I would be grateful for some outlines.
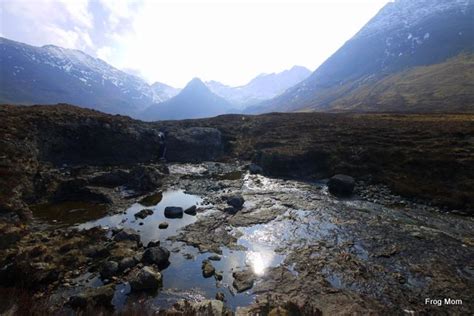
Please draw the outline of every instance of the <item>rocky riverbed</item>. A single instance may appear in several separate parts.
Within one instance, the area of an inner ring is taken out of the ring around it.
[[[225,116],[203,120],[148,123],[65,105],[23,107],[1,106],[0,153],[0,312],[8,315],[117,314],[211,315],[430,314],[468,314],[473,310],[474,276],[474,242],[472,208],[474,145],[474,119],[468,115],[394,115],[272,114],[260,116]]]
[[[163,177],[159,186],[151,194],[144,196],[118,190],[115,194],[122,196],[107,212],[90,212],[87,205],[60,205],[61,212],[54,211],[53,205],[42,206],[32,211],[36,224],[17,242],[15,248],[6,248],[9,264],[2,269],[2,281],[11,276],[11,285],[27,284],[43,307],[49,311],[80,310],[94,307],[117,312],[125,312],[136,309],[149,312],[206,308],[223,313],[251,314],[296,309],[308,314],[367,313],[463,313],[472,310],[474,242],[474,222],[472,218],[443,213],[434,207],[418,204],[393,195],[384,187],[363,187],[363,183],[357,183],[356,194],[348,198],[340,198],[330,194],[325,181],[305,182],[270,178],[248,172],[248,163],[236,162],[228,163],[168,164],[169,174]],[[460,299],[464,304],[440,307],[424,304],[427,297]],[[182,210],[179,216],[165,216],[165,209],[171,206]],[[22,309],[11,301],[4,303],[4,312]],[[371,198],[376,192],[384,198]]]

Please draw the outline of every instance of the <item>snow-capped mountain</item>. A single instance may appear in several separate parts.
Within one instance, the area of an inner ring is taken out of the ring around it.
[[[163,102],[177,95],[181,90],[182,89],[172,87],[163,83],[158,82],[154,82],[151,86],[152,91],[154,95],[154,102],[157,103]]]
[[[262,74],[253,79],[245,85],[236,87],[231,87],[215,81],[208,81],[206,84],[212,92],[226,99],[237,106],[237,108],[244,108],[247,106],[255,104],[264,100],[270,99],[282,93],[289,88],[297,84],[308,77],[312,72],[303,66],[295,66],[290,69],[278,73],[266,74]]]
[[[150,121],[157,120],[184,119],[199,118],[210,117],[226,113],[234,106],[223,98],[211,92],[209,88],[198,78],[194,78],[176,96],[164,102],[158,104],[154,104],[144,111],[142,115],[142,119]]]
[[[126,73],[115,68],[103,61],[88,55],[81,51],[68,49],[50,45],[39,47],[32,46],[6,39],[0,37],[0,87],[0,102],[7,103],[36,104],[40,103],[47,104],[64,102],[95,109],[114,114],[124,114],[134,116],[152,103],[167,100],[166,93],[159,93],[157,88],[153,88],[140,78]]]
[[[389,76],[421,66],[428,66],[446,62],[450,58],[456,57],[461,53],[474,53],[474,0],[398,0],[388,4],[357,33],[319,67],[309,78],[272,100],[266,101],[248,110],[255,113],[273,111],[332,110],[341,98],[345,99],[346,106],[352,94],[365,95],[357,90],[366,89]],[[412,109],[416,109],[416,95],[404,95],[399,91],[392,91],[391,104],[383,104],[384,109],[405,110],[409,104]],[[365,109],[378,110],[378,105],[372,99],[358,100],[364,104]],[[444,71],[445,76],[452,76],[454,72]],[[414,80],[419,84],[424,84],[419,80]],[[432,96],[436,96],[435,91],[431,91]],[[430,100],[424,99],[424,105]],[[338,110],[344,109],[338,104]],[[426,80],[433,80],[426,76]],[[443,101],[436,104],[445,104]]]

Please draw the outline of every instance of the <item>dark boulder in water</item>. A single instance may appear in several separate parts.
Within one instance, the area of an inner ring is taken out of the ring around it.
[[[155,247],[147,248],[143,254],[142,261],[147,264],[155,264],[159,266],[160,267],[164,267],[168,265],[169,263],[170,252],[165,248],[159,246]]]
[[[196,205],[194,205],[184,210],[184,213],[190,215],[194,215],[192,216],[196,215],[197,211],[197,209]]]
[[[164,211],[164,214],[166,218],[182,218],[183,216],[183,208],[179,207],[171,206],[167,207],[166,207]]]
[[[153,210],[149,209],[142,209],[142,210],[138,212],[133,216],[136,218],[144,219],[145,218],[148,216],[153,214]]]
[[[354,179],[352,177],[345,175],[339,174],[330,178],[328,185],[329,192],[334,195],[339,196],[346,197],[351,195],[354,189],[355,183]]]
[[[162,276],[160,272],[156,271],[151,267],[147,266],[136,272],[130,277],[129,281],[132,292],[148,290],[152,290],[156,289],[162,285]]]

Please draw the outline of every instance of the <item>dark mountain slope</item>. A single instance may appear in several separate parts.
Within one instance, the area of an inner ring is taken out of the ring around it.
[[[178,95],[162,103],[152,105],[143,112],[142,119],[149,121],[155,120],[184,119],[210,117],[225,113],[233,107],[232,104],[227,101],[223,98],[212,93],[206,85],[199,78],[194,78]]]
[[[427,1],[400,0],[388,4],[351,39],[347,42],[312,74],[309,78],[275,99],[266,101],[250,110],[254,112],[311,110],[321,111],[326,110],[332,110],[336,100],[345,96],[362,85],[368,85],[373,84],[389,75],[418,66],[423,66],[441,63],[463,52],[474,52],[474,2],[465,0],[459,1],[452,0],[446,1],[437,0]]]
[[[32,46],[2,38],[0,38],[0,103],[23,104],[30,104],[73,103],[84,107],[91,108],[114,114],[124,114],[134,116],[151,103],[162,101],[145,81],[135,76],[128,74],[113,67],[101,60],[92,57],[80,51],[68,49],[50,45],[39,47]]]

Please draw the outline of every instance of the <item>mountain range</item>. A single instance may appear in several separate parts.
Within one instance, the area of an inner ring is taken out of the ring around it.
[[[285,70],[279,73],[262,74],[253,79],[245,85],[236,87],[231,87],[215,81],[208,81],[206,84],[212,92],[226,99],[235,105],[236,107],[241,109],[246,107],[277,96],[281,94],[289,88],[299,83],[311,75],[311,71],[304,67],[300,66],[295,66],[288,70]]]
[[[304,67],[296,66],[280,73],[262,74],[243,86],[231,87],[215,81],[203,82],[196,77],[182,90],[157,82],[151,85],[139,77],[129,74],[83,52],[50,45],[35,47],[0,37],[0,103],[21,104],[42,104],[69,103],[114,114],[122,114],[149,120],[192,118],[211,116],[232,112],[256,113],[302,111],[474,111],[474,0],[396,0],[387,4],[359,31],[312,73]]]
[[[226,113],[231,110],[239,111],[248,104],[252,104],[275,96],[307,77],[311,72],[305,68],[297,66],[277,74],[263,74],[252,80],[246,86],[230,87],[214,81],[206,83],[210,90],[199,80],[192,80],[183,91],[160,82],[156,82],[150,85],[139,77],[120,70],[99,59],[78,50],[67,49],[51,45],[37,47],[0,37],[0,103],[19,104],[44,104],[69,103],[113,114],[120,114],[144,118],[144,110],[151,108],[145,112],[170,113],[164,117],[154,117],[158,119],[201,117]],[[185,93],[171,103],[185,101],[182,106],[178,105],[181,113],[171,114],[166,108],[168,104],[163,104],[163,110],[155,111],[156,105],[177,96],[181,92]],[[191,102],[185,99],[190,96],[200,96],[199,102]],[[188,111],[183,108],[184,104],[190,106]],[[198,104],[202,109],[196,109],[193,104]],[[216,104],[222,105],[222,109],[215,108]],[[189,90],[197,89],[193,94]],[[190,116],[183,115],[189,112]]]
[[[352,38],[331,56],[305,80],[273,99],[261,103],[246,110],[251,113],[259,113],[275,111],[449,111],[455,110],[472,111],[474,103],[474,92],[473,78],[474,66],[472,54],[474,50],[474,2],[470,0],[398,0],[389,3]]]

